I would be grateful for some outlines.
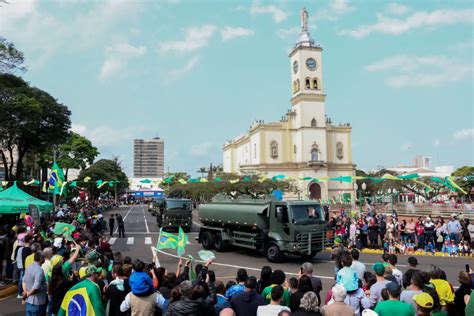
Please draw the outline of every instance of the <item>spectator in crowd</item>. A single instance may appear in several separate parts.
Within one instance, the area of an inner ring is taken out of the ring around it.
[[[390,281],[386,280],[384,277],[385,272],[385,268],[383,264],[379,262],[376,262],[372,267],[376,275],[376,283],[375,283],[370,287],[369,292],[370,295],[369,298],[371,306],[374,307],[381,298],[381,293],[382,291]]]
[[[271,281],[271,285],[265,288],[262,292],[262,296],[265,300],[268,305],[271,301],[271,296],[272,288],[278,285],[282,286],[283,290],[283,293],[281,303],[284,306],[289,306],[290,298],[290,294],[288,290],[284,288],[283,287],[286,278],[285,273],[281,270],[275,270],[272,272]]]
[[[47,285],[43,270],[42,270],[41,266],[44,262],[45,258],[42,251],[38,251],[34,253],[34,262],[26,268],[24,276],[22,280],[22,294],[23,298],[26,302],[26,315],[31,316],[41,316],[46,313],[47,299]]]
[[[301,299],[299,306],[296,312],[292,313],[292,316],[320,316],[322,315],[320,311],[318,299],[315,293],[311,291],[305,293]]]
[[[430,278],[430,282],[434,285],[437,293],[439,297],[440,303],[443,311],[448,311],[448,305],[454,303],[454,294],[451,285],[445,280],[441,278],[442,272],[438,267],[434,265],[430,265],[427,272]]]
[[[311,263],[310,262],[307,262],[303,263],[302,268],[301,270],[302,274],[307,275],[311,280],[313,291],[316,295],[318,299],[318,300],[319,305],[321,301],[320,294],[321,290],[322,292],[322,283],[320,278],[316,276],[313,275],[313,267]],[[342,248],[341,251],[343,250]]]
[[[123,268],[122,264],[115,264],[112,269],[112,279],[109,285],[106,289],[104,295],[105,299],[108,300],[106,310],[109,310],[108,316],[126,316],[128,312],[121,312],[120,307],[121,303],[125,300],[126,296],[131,290],[130,285],[128,281],[128,277],[125,272]]]
[[[305,293],[310,292],[308,291],[313,291],[312,283],[310,277],[306,275],[303,274],[298,281],[298,287],[296,292],[291,294],[290,300],[290,304],[289,306],[292,312],[295,312],[298,308],[300,304],[300,302]]]
[[[321,311],[323,316],[351,316],[355,315],[354,309],[344,302],[346,297],[347,293],[343,285],[337,284],[332,288],[332,300],[335,302],[332,304],[326,305],[322,307]]]
[[[411,273],[411,279],[410,284],[407,288],[407,289],[402,292],[400,297],[400,301],[410,304],[413,308],[415,311],[417,308],[415,301],[414,303],[413,296],[416,294],[421,293],[424,287],[424,283],[423,280],[418,271],[414,271],[416,272]]]
[[[470,275],[465,271],[461,271],[458,276],[458,280],[460,284],[459,288],[456,290],[455,295],[454,304],[455,308],[454,309],[456,313],[457,316],[465,316],[465,310],[466,304],[464,299],[466,295],[469,296],[471,292],[472,288],[471,279]]]
[[[270,266],[263,266],[261,270],[260,277],[260,278],[257,283],[256,290],[258,294],[261,294],[266,287],[271,285],[271,281],[272,269]]]
[[[455,213],[454,212],[451,216],[450,220],[447,224],[447,232],[449,237],[456,245],[459,244],[460,238],[461,225]]]
[[[232,308],[235,312],[237,316],[256,315],[257,310],[259,306],[265,305],[265,301],[263,297],[258,293],[257,293],[255,289],[257,285],[257,281],[255,277],[248,277],[245,283],[245,290],[234,295],[231,300],[230,304]]]
[[[406,288],[411,285],[411,279],[412,273],[416,272],[420,272],[419,271],[417,268],[418,264],[418,259],[417,261],[416,257],[410,256],[407,261],[408,263],[408,267],[407,271],[403,274],[403,287]]]
[[[415,316],[415,309],[409,304],[400,301],[401,287],[397,282],[390,282],[386,287],[388,294],[389,298],[390,299],[378,302],[374,310],[380,316],[386,316],[393,315],[395,310],[398,316]]]
[[[391,254],[388,259],[389,265],[392,270],[392,274],[395,278],[396,280],[399,284],[401,286],[403,282],[403,273],[397,268],[396,267],[398,260],[397,256],[395,254]]]
[[[365,265],[361,262],[359,260],[360,253],[358,249],[355,248],[351,250],[352,262],[352,263],[351,267],[356,271],[357,275],[360,280],[363,280],[364,272],[365,274],[366,269]]]
[[[236,278],[237,284],[233,286],[227,290],[225,296],[226,294],[227,299],[232,299],[232,296],[236,294],[237,293],[244,291],[245,287],[245,281],[247,280],[248,276],[247,272],[245,269],[241,268],[239,269],[238,269]]]
[[[259,306],[257,309],[257,316],[266,316],[275,315],[279,313],[284,310],[290,312],[291,310],[286,306],[284,306],[283,301],[284,293],[287,291],[280,285],[274,285],[271,289],[270,296],[271,294],[271,302],[267,305]]]

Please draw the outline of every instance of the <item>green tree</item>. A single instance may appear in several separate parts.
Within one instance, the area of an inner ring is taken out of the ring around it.
[[[98,149],[85,137],[71,131],[65,143],[59,145],[56,149],[56,160],[59,166],[65,170],[65,179],[67,182],[69,169],[84,169],[89,165],[93,164],[94,160],[99,154]],[[39,159],[41,161],[53,161],[53,155],[52,151],[49,151]]]
[[[23,65],[24,61],[24,54],[20,51],[15,48],[14,44],[8,41],[4,38],[0,36],[0,73],[14,73],[18,71],[24,72],[27,68]]]
[[[37,154],[42,153],[54,146],[65,142],[69,134],[71,113],[68,108],[60,103],[45,91],[32,87],[21,78],[10,74],[0,74],[0,157],[4,167],[6,180],[14,180],[23,178],[24,159],[27,154]]]
[[[108,191],[113,193],[115,190],[114,186],[116,185],[117,191],[119,193],[123,193],[128,187],[128,178],[123,171],[121,166],[117,159],[101,159],[91,165],[87,168],[81,171],[78,177],[78,181],[84,181],[85,177],[90,177],[89,183],[84,183],[84,185],[87,189],[90,196],[94,199],[98,197],[100,193]],[[99,189],[96,184],[96,180],[111,181],[117,181],[112,187],[107,184]]]
[[[467,192],[468,199],[472,204],[472,198],[471,193],[474,188],[474,166],[464,166],[455,170],[451,175],[458,178],[454,181]]]

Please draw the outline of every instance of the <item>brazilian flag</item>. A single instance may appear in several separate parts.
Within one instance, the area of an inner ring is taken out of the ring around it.
[[[56,162],[55,161],[51,169],[51,173],[49,179],[48,178],[50,192],[52,192],[55,194],[59,194],[64,181],[64,175],[62,169],[58,166]]]
[[[105,315],[105,310],[101,300],[101,295],[99,287],[97,284],[87,279],[85,279],[74,286],[66,293],[62,302],[58,315],[61,316],[101,316]]]
[[[179,230],[177,248],[177,254],[178,256],[182,256],[185,252],[185,248],[188,242],[188,236],[186,235],[180,225]]]
[[[160,229],[160,234],[159,239],[157,245],[157,249],[176,249],[178,246],[178,237],[172,234],[165,232]]]

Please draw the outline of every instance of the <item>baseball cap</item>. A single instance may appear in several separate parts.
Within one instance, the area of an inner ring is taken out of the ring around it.
[[[86,275],[86,273],[87,267],[81,267],[79,270],[79,275],[80,279],[83,279]]]
[[[334,240],[335,245],[336,244],[340,244],[342,241],[340,237],[336,237]]]
[[[423,308],[432,308],[434,304],[434,300],[433,300],[432,296],[425,292],[421,292],[421,293],[416,294],[412,297],[414,301],[415,301],[417,305]]]
[[[63,262],[63,257],[60,255],[54,255],[51,259],[51,264],[54,268],[55,265]]]
[[[376,273],[377,274],[383,274],[385,272],[385,268],[383,264],[380,262],[376,262],[372,267],[372,268]]]
[[[410,265],[412,265],[417,266],[418,264],[417,258],[412,256],[410,256],[407,261]]]
[[[97,260],[98,259],[98,255],[96,251],[90,251],[87,255],[87,261],[91,263]]]
[[[62,243],[62,239],[63,241],[62,237],[56,237],[54,240],[53,246],[57,248],[61,247]]]
[[[91,264],[87,266],[86,271],[86,276],[90,276],[95,273],[100,273],[102,272],[102,268],[99,268],[92,264]]]

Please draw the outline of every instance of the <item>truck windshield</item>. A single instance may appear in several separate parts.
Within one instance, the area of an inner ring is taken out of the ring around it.
[[[190,202],[186,201],[166,201],[166,209],[181,209],[190,210],[192,209],[191,204]]]
[[[321,206],[317,204],[313,205],[291,205],[292,221],[295,224],[312,224],[323,221],[322,211],[321,210]]]

